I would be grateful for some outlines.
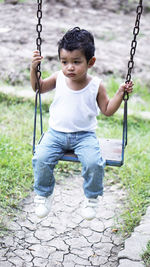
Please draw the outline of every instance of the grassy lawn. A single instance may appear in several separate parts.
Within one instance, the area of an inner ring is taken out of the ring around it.
[[[147,245],[147,248],[145,252],[143,253],[142,258],[144,262],[146,267],[149,267],[150,265],[150,240]]]
[[[32,141],[34,109],[34,105],[32,101],[8,96],[0,93],[0,125],[1,129],[0,138],[0,214],[0,223],[1,229],[4,229],[3,220],[6,215],[11,217],[20,200],[27,196],[33,188],[33,176],[31,163],[32,155]],[[126,190],[127,195],[120,221],[118,225],[119,230],[126,235],[130,234],[133,229],[139,222],[147,207],[150,203],[150,180],[149,167],[150,155],[149,150],[150,130],[150,119],[140,117],[140,111],[150,111],[148,104],[150,100],[150,95],[146,87],[141,88],[138,82],[135,87],[135,94],[129,101],[129,108],[132,112],[128,119],[128,145],[125,152],[125,163],[121,168],[111,167],[106,167],[106,175],[105,182],[110,183],[109,179],[115,183],[119,183]],[[118,112],[113,117],[107,117],[100,115],[98,119],[98,125],[97,134],[99,137],[122,138],[122,115]],[[80,172],[80,164],[61,162],[57,165],[56,172],[56,176],[57,182],[64,177],[72,175],[76,172]],[[118,83],[115,79],[111,79],[108,84],[110,97],[116,90]],[[48,122],[48,105],[43,103],[43,109],[44,127],[47,128]]]

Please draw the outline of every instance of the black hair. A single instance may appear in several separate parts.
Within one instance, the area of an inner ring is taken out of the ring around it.
[[[66,33],[63,37],[58,43],[58,54],[60,59],[60,53],[61,49],[66,49],[64,50],[72,51],[76,49],[78,49],[82,51],[86,58],[87,62],[94,56],[95,49],[94,38],[92,34],[86,30],[82,29],[78,28],[80,27],[76,27],[72,29],[66,32]]]

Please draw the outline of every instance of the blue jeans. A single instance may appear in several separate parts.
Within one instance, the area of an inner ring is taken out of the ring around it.
[[[84,193],[87,198],[95,198],[99,195],[103,195],[103,182],[105,162],[102,157],[100,151],[99,143],[94,132],[87,132],[65,133],[56,131],[50,128],[45,134],[41,142],[37,147],[32,161],[34,173],[35,180],[34,185],[34,190],[38,195],[46,197],[52,194],[54,189],[55,182],[54,173],[53,175],[54,168],[58,161],[64,154],[66,150],[74,150],[74,152],[77,156],[82,165],[82,175],[84,179],[83,187]]]

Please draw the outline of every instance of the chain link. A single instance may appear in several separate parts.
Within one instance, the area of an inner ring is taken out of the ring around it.
[[[143,0],[140,0],[138,5],[137,8],[136,12],[137,14],[135,24],[133,31],[133,35],[134,37],[131,43],[130,58],[129,62],[128,63],[128,70],[126,78],[126,83],[130,82],[131,78],[131,73],[134,66],[134,57],[136,50],[137,44],[137,40],[136,40],[138,33],[139,35],[140,25],[140,20],[143,9]],[[126,100],[130,99],[129,98],[129,96],[127,92],[125,92],[124,95],[123,99]]]
[[[41,37],[42,27],[41,21],[42,17],[42,0],[37,0],[38,7],[37,12],[37,16],[38,22],[36,26],[36,30],[38,34],[38,36],[36,40],[37,49],[40,53],[41,56],[41,49],[42,41]],[[41,76],[41,64],[39,62],[37,69],[37,73],[39,79]]]

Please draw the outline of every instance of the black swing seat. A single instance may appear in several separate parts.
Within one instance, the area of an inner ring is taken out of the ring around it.
[[[123,165],[124,151],[124,147],[122,143],[122,140],[114,139],[108,139],[100,138],[99,140],[102,156],[106,161],[106,165],[113,166],[118,166],[118,167]],[[61,160],[66,161],[79,162],[78,158],[74,153],[73,151],[69,151],[64,154],[64,155],[61,159]]]

